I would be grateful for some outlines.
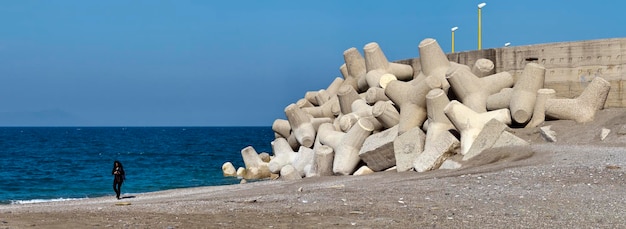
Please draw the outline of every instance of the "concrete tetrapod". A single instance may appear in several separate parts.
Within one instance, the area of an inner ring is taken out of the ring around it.
[[[555,98],[556,91],[553,89],[539,89],[537,93],[537,97],[534,108],[532,117],[531,119],[525,127],[526,128],[533,128],[538,126],[542,124],[545,120],[545,104],[548,98],[549,99]]]
[[[331,147],[326,145],[322,145],[322,146],[315,148],[314,163],[314,168],[316,176],[333,176],[333,168],[334,152]]]
[[[320,129],[324,128],[324,130],[320,130],[320,141],[322,144],[330,146],[334,149],[335,155],[333,162],[333,173],[340,175],[348,175],[352,173],[360,161],[359,152],[366,138],[370,135],[374,128],[373,124],[366,119],[361,119],[346,133],[337,131],[333,131],[325,124],[319,127]]]
[[[428,110],[428,130],[426,133],[423,153],[417,155],[412,164],[414,169],[418,172],[423,172],[435,169],[437,169],[444,161],[455,153],[455,149],[459,147],[459,140],[449,131],[455,128],[444,112],[445,108],[450,102],[444,91],[440,89],[433,89],[427,94],[426,98]]]
[[[337,95],[339,90],[343,84],[344,81],[345,80],[339,77],[336,77],[326,89],[325,91],[331,95],[332,96]]]
[[[314,129],[317,130],[321,124],[326,123],[333,123],[333,118],[330,118],[327,117],[323,118],[312,118],[310,119]]]
[[[307,113],[316,118],[325,117],[333,118],[337,116],[340,112],[340,106],[339,101],[337,96],[333,96],[327,101],[323,102],[323,104],[319,106],[309,107],[304,107],[300,109]]]
[[[357,78],[352,76],[349,74],[345,63],[341,65],[339,69],[340,69],[340,73],[341,73],[344,79],[344,81],[341,86],[346,85],[353,87],[356,90],[358,90],[358,80]]]
[[[310,101],[314,106],[319,106],[330,100],[335,96],[336,96],[339,89],[343,84],[343,79],[339,77],[336,77],[332,83],[325,89],[318,90],[317,92],[307,92],[305,95],[305,99]]]
[[[537,91],[543,87],[545,79],[545,68],[537,63],[528,63],[525,67],[522,73],[515,84],[512,96],[511,95],[510,108],[512,117],[515,122],[520,123],[525,123],[529,121],[532,115],[537,95]]]
[[[287,138],[287,142],[288,142],[292,149],[292,150],[296,150],[301,146],[299,142],[297,140],[294,133],[292,132],[290,136]]]
[[[490,119],[495,119],[510,126],[511,122],[510,110],[506,109],[502,109],[483,113],[478,113],[466,106],[455,100],[452,100],[443,110],[452,123],[460,133],[461,137],[460,144],[461,142],[461,154],[464,155],[468,152],[474,141],[484,126]]]
[[[502,88],[500,92],[488,96],[487,101],[487,110],[496,110],[505,108],[509,108],[512,95],[513,95],[513,88]]]
[[[302,178],[299,173],[295,168],[295,167],[291,165],[287,165],[281,169],[280,174],[280,179],[287,180],[297,180],[302,179]]]
[[[313,107],[316,105],[314,105],[308,100],[304,98],[299,99],[296,103],[296,105],[300,108],[309,107]]]
[[[331,100],[334,95],[324,89],[320,89],[315,95],[315,100],[316,100],[318,105],[314,105],[317,106],[321,106],[325,103]]]
[[[374,126],[374,130],[379,130],[383,128],[383,125],[374,117],[372,112],[374,107],[369,105],[362,99],[358,99],[353,102],[351,107],[353,112],[342,116],[339,119],[339,126],[342,131],[346,132],[359,120],[364,118],[368,119]]]
[[[292,166],[297,170],[301,177],[305,177],[306,174],[310,173],[311,166],[312,166],[314,162],[314,155],[315,153],[313,149],[301,146],[293,159]]]
[[[304,99],[308,101],[313,105],[316,106],[320,105],[317,102],[316,96],[318,93],[318,91],[307,91],[306,93],[305,91]]]
[[[273,122],[272,126],[272,130],[281,137],[286,138],[287,138],[290,136],[291,132],[291,127],[288,121],[283,119],[277,119]]]
[[[398,125],[400,117],[399,113],[396,109],[391,102],[385,101],[378,101],[372,108],[372,113],[373,117],[377,119],[380,122],[384,129],[387,129],[392,127]]]
[[[244,177],[246,173],[246,169],[243,167],[238,167],[237,170],[236,175],[237,173],[237,177],[240,179],[244,179],[242,178]]]
[[[343,132],[337,130],[334,125],[330,124],[326,123],[328,124],[322,124],[318,129],[318,138],[320,143],[324,145],[333,146],[337,146],[341,144],[342,137],[346,134]]]
[[[399,135],[417,126],[421,126],[426,119],[427,115],[426,110],[426,102],[425,95],[432,89],[441,87],[441,81],[434,76],[429,76],[415,86],[410,83],[401,81],[393,81],[389,83],[385,89],[385,93],[399,108],[400,117],[399,124]]]
[[[296,157],[297,157],[297,153],[293,151],[293,150],[285,138],[278,138],[271,142],[271,146],[273,151],[274,156],[268,164],[269,171],[276,174],[280,172],[280,171],[285,165],[292,164]]]
[[[385,94],[385,89],[383,88],[375,87],[371,87],[373,88],[369,88],[365,93],[365,99],[368,104],[374,104],[379,101],[389,101],[389,99]]]
[[[421,70],[423,77],[433,76],[436,79],[440,81],[441,87],[446,93],[450,87],[450,85],[446,79],[446,73],[451,65],[450,62],[436,40],[431,38],[426,38],[420,42],[418,46],[420,58]]]
[[[345,50],[343,54],[347,73],[350,77],[347,78],[353,78],[356,82],[350,84],[356,84],[357,87],[355,89],[360,92],[361,91],[365,91],[369,87],[366,82],[365,77],[367,71],[365,61],[363,57],[356,48],[352,47],[346,50]]]
[[[395,78],[400,80],[407,81],[413,79],[413,70],[412,66],[404,64],[394,63],[388,61],[380,47],[376,42],[370,42],[364,46],[364,50],[365,62],[367,72],[365,77],[369,87],[381,87],[380,81],[382,76],[386,74],[390,74]],[[387,75],[385,82],[389,82],[390,75]]]
[[[610,88],[610,83],[601,77],[595,77],[591,82],[577,98],[573,99],[547,99],[545,104],[546,116],[558,119],[571,120],[581,123],[593,121],[596,111],[603,108],[607,98]]]
[[[503,88],[512,86],[514,83],[513,77],[508,73],[497,74],[481,78],[479,78],[472,73],[468,68],[457,65],[451,65],[451,66],[446,73],[446,77],[456,95],[458,96],[462,103],[469,107],[473,110],[480,113],[487,111],[486,107],[488,96],[499,91]]]
[[[268,154],[270,153],[264,152],[260,153],[259,152],[259,156],[262,161],[266,163],[269,163],[270,159],[271,161],[271,156]]]
[[[455,129],[454,126],[446,115],[444,111],[445,107],[450,103],[450,101],[446,94],[442,89],[437,88],[429,91],[427,95],[426,94],[427,114],[429,124],[436,124],[442,128],[440,129],[451,130]],[[430,127],[428,129],[430,132]]]
[[[483,58],[481,58],[477,60],[476,61],[471,69],[471,72],[478,77],[481,78],[495,73],[495,68],[493,61]]]
[[[341,114],[347,114],[352,112],[352,103],[356,100],[361,99],[361,98],[354,88],[348,85],[343,85],[339,90],[337,95],[339,103]]]
[[[270,177],[270,171],[267,163],[262,161],[255,149],[251,145],[241,150],[241,154],[246,168],[246,172],[244,178],[245,179],[260,179]]]
[[[225,162],[222,166],[223,176],[235,176],[237,175],[236,170],[232,163],[230,162]]]
[[[313,145],[316,135],[316,131],[311,122],[311,117],[305,112],[301,109],[297,107],[297,105],[292,103],[286,107],[284,111],[292,129],[292,134],[294,134],[297,140],[302,146],[309,147]]]

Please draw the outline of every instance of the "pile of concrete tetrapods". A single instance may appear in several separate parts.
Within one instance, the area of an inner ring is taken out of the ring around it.
[[[411,65],[389,62],[378,44],[373,42],[363,46],[364,56],[354,47],[343,51],[345,63],[340,68],[343,78],[338,77],[324,90],[306,92],[303,98],[285,108],[286,119],[278,119],[271,125],[276,137],[272,144],[272,153],[259,153],[251,146],[242,149],[241,153],[245,166],[236,170],[230,161],[222,166],[224,176],[236,176],[246,179],[262,179],[266,178],[297,179],[316,176],[349,175],[358,175],[394,169],[398,172],[411,171],[423,172],[436,169],[452,169],[461,167],[459,161],[450,160],[455,155],[462,160],[469,160],[487,149],[507,146],[526,145],[530,143],[510,133],[511,128],[536,128],[542,125],[547,118],[574,120],[579,123],[593,120],[596,111],[603,108],[611,85],[601,77],[595,77],[578,98],[555,98],[555,90],[544,88],[545,68],[537,63],[528,63],[517,80],[508,72],[494,73],[494,63],[487,59],[479,59],[472,67],[449,61],[436,40],[427,38],[418,45],[421,69],[415,72]]]

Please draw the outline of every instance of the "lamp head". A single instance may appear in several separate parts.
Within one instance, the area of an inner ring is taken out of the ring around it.
[[[459,27],[454,27],[452,28],[451,29],[452,33],[453,32],[457,30],[458,28]]]
[[[484,7],[485,5],[486,7],[486,3],[483,2],[483,3],[478,4],[478,8],[480,9]]]
[[[503,45],[506,47],[510,46],[510,44],[512,43],[508,42]]]

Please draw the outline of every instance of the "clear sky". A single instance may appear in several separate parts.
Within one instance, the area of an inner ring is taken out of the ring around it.
[[[173,1],[132,1],[122,0],[100,1],[45,1],[22,0],[18,1],[0,1],[0,126],[270,126],[276,118],[285,118],[284,107],[304,96],[305,92],[326,88],[334,78],[340,76],[339,67],[343,62],[343,51],[353,46],[361,50],[368,42],[377,41],[390,61],[418,57],[418,43],[425,38],[435,38],[446,52],[450,52],[451,28],[457,26],[455,51],[475,50],[477,45],[477,4],[482,1],[454,0],[420,1],[367,1],[361,0],[269,1]],[[507,42],[516,45],[622,37],[626,36],[625,1],[550,1],[528,0],[523,1],[488,1],[483,11],[483,49],[500,47]]]

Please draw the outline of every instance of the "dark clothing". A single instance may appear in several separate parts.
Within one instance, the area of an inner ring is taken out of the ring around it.
[[[113,189],[114,189],[117,198],[120,199],[121,189],[122,183],[124,182],[125,178],[125,173],[123,168],[120,163],[119,165],[114,165],[113,172],[112,170],[112,175],[114,175]]]
[[[125,179],[125,173],[123,167],[119,166],[113,169],[112,173],[115,177],[115,182],[119,183],[123,183],[123,182]]]
[[[119,199],[120,199],[121,190],[122,182],[118,182],[120,183],[114,181],[113,186],[113,188],[116,194],[116,198]]]

